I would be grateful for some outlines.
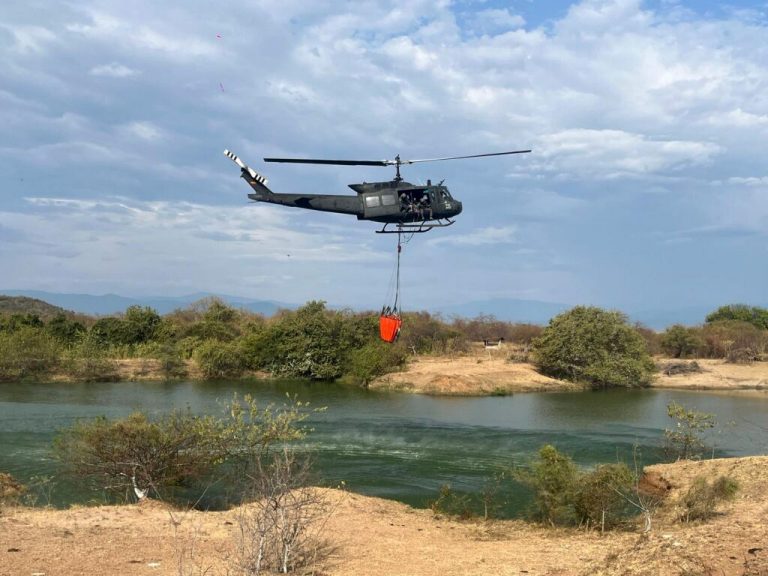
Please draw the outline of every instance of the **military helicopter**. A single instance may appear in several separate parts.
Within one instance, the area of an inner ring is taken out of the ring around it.
[[[357,192],[357,196],[343,195],[274,193],[267,186],[267,179],[245,164],[231,151],[225,149],[224,154],[241,168],[241,175],[255,192],[247,196],[254,201],[321,211],[355,215],[358,220],[368,220],[384,224],[376,233],[424,233],[436,228],[451,226],[455,221],[451,219],[462,212],[462,203],[454,199],[442,181],[434,186],[429,179],[426,185],[415,185],[403,180],[400,173],[400,166],[418,163],[528,153],[532,150],[521,150],[463,156],[413,160],[402,160],[398,154],[393,160],[345,160],[282,158],[264,158],[265,162],[356,166],[395,166],[396,173],[394,179],[389,181],[354,184],[349,184],[349,188]]]

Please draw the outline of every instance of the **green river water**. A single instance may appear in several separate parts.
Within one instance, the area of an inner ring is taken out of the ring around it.
[[[57,431],[79,418],[103,416],[118,419],[138,409],[154,415],[188,407],[195,412],[217,414],[234,392],[251,394],[264,402],[282,402],[288,392],[317,407],[326,405],[327,411],[312,416],[310,423],[314,430],[303,444],[313,455],[319,475],[328,486],[343,481],[351,491],[398,500],[423,507],[444,483],[459,491],[478,491],[491,475],[512,465],[525,465],[542,445],[549,442],[584,466],[621,460],[631,463],[635,445],[644,464],[662,461],[663,430],[671,425],[665,407],[671,400],[717,416],[721,429],[710,437],[715,456],[738,456],[768,453],[768,392],[718,393],[659,390],[624,390],[572,393],[532,393],[501,397],[456,398],[373,392],[325,383],[284,382],[150,383],[121,382],[80,384],[0,384],[0,471],[9,472],[24,483],[34,476],[52,476],[50,503],[59,506],[92,500],[94,495],[57,478],[57,466],[50,456],[50,445]]]

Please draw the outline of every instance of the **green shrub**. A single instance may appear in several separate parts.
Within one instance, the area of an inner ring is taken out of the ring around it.
[[[406,353],[402,345],[393,345],[377,341],[350,352],[347,367],[347,373],[351,379],[360,384],[366,386],[377,377],[400,368],[404,365],[406,358]]]
[[[714,516],[717,505],[721,502],[733,499],[739,488],[737,481],[729,477],[721,476],[710,484],[704,477],[696,477],[683,498],[684,511],[680,519],[686,522],[698,520],[706,520]]]
[[[577,382],[586,382],[597,388],[620,386],[628,387],[647,386],[651,382],[654,366],[641,335],[627,323],[626,317],[619,312],[610,312],[594,307],[579,306],[552,319],[539,338],[534,341],[534,360],[541,373]]]
[[[81,479],[94,490],[107,490],[121,498],[130,499],[136,490],[164,497],[173,497],[173,487],[194,485],[200,482],[209,485],[226,477],[229,487],[245,479],[246,471],[254,469],[254,462],[268,454],[271,446],[303,437],[306,431],[300,423],[307,417],[307,406],[293,400],[279,409],[269,406],[262,408],[248,396],[241,400],[236,397],[225,409],[223,417],[201,416],[179,411],[151,420],[144,414],[137,412],[124,419],[110,421],[105,418],[78,422],[58,435],[54,443],[54,453],[69,474]]]
[[[634,476],[625,463],[598,465],[593,471],[584,475],[580,479],[574,501],[575,509],[579,523],[594,527],[600,526],[602,530],[615,527],[619,524],[629,515],[630,507],[625,495],[629,493],[635,480]]]
[[[689,328],[679,324],[675,324],[667,329],[661,337],[661,349],[668,355],[674,358],[686,358],[694,354],[703,346],[703,342],[698,333],[698,329]]]
[[[715,311],[706,316],[706,321],[708,324],[723,321],[736,321],[748,323],[759,329],[768,330],[768,309],[757,307],[753,307],[743,304],[731,304],[719,308]]]
[[[55,369],[59,362],[61,351],[60,346],[56,339],[42,328],[24,325],[19,327],[12,332],[0,332],[0,380],[17,380],[43,377],[48,375]]]
[[[245,360],[239,347],[234,343],[228,343],[215,340],[207,340],[197,347],[194,354],[195,359],[204,377],[210,379],[216,379],[238,377],[242,375],[245,370]]]
[[[78,341],[86,332],[85,326],[80,322],[70,319],[64,314],[57,314],[54,318],[49,321],[46,326],[46,330],[58,341],[65,344],[72,344]]]
[[[514,477],[532,489],[534,494],[534,515],[537,519],[553,524],[574,524],[575,516],[574,504],[580,475],[575,465],[569,457],[561,453],[554,447],[550,445],[545,445],[539,450],[538,457],[531,465],[530,470],[517,472]]]
[[[473,507],[473,501],[470,495],[457,492],[452,489],[450,485],[444,483],[439,490],[438,497],[428,503],[430,509],[434,514],[455,517],[466,520],[474,516]]]
[[[96,339],[90,334],[68,350],[62,358],[62,368],[64,373],[75,380],[91,382],[99,382],[112,381],[118,378],[117,365],[113,359],[114,355],[107,349],[100,345]]]
[[[185,361],[177,348],[169,343],[161,345],[155,357],[159,360],[160,365],[160,369],[164,377],[168,379],[176,379],[185,377],[187,374],[187,367]]]

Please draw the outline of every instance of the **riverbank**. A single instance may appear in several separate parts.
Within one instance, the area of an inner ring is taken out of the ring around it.
[[[577,391],[585,388],[580,385],[539,374],[532,363],[509,361],[509,351],[494,352],[476,351],[462,356],[412,356],[403,370],[379,377],[369,384],[369,389],[444,396],[477,396],[506,395],[524,392]],[[659,388],[697,390],[755,390],[768,393],[768,362],[755,362],[748,364],[732,364],[722,360],[698,359],[699,371],[670,375],[664,373],[663,366],[681,361],[659,357],[655,360],[662,369],[655,376],[652,387]],[[114,370],[110,379],[121,381],[161,381],[166,379],[159,359],[113,359]],[[185,378],[196,380],[205,379],[194,360],[187,360],[184,365]],[[269,373],[251,371],[242,377],[249,379],[270,379]],[[57,375],[52,380],[62,382],[75,382],[74,378],[64,375]]]
[[[370,389],[401,391],[421,394],[466,396],[479,395],[501,395],[522,392],[559,391],[570,391],[584,389],[580,385],[548,377],[537,372],[533,364],[525,362],[510,362],[505,355],[476,354],[454,357],[412,357],[403,371],[382,376],[370,384]],[[702,390],[756,390],[768,392],[768,362],[754,362],[750,364],[734,364],[719,360],[696,360],[701,372],[667,375],[660,371],[651,385],[655,388]],[[657,363],[662,366],[672,362],[680,362],[671,359],[657,358]]]
[[[768,497],[765,486],[768,456],[655,465],[647,469],[658,481],[670,487],[647,535],[636,531],[599,533],[570,529],[553,529],[517,521],[458,521],[434,515],[430,510],[413,509],[401,503],[327,489],[319,490],[334,510],[320,532],[327,543],[328,558],[317,572],[328,576],[390,576],[515,575],[519,574],[676,576],[685,574],[760,575],[768,573],[765,519],[768,515]],[[160,503],[150,501],[142,505],[79,507],[63,510],[15,508],[2,510],[0,517],[0,576],[39,574],[65,576],[114,574],[131,575],[230,574],[239,524],[237,509],[223,512],[172,512]],[[740,484],[735,500],[719,507],[715,517],[705,523],[680,523],[680,499],[697,476],[713,479],[724,473]]]

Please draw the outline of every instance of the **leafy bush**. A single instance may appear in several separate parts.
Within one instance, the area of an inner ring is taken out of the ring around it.
[[[574,503],[578,487],[579,473],[575,465],[569,457],[561,453],[554,447],[550,445],[545,445],[539,450],[538,457],[531,465],[530,470],[517,472],[514,477],[533,490],[535,507],[534,516],[553,525],[573,523],[575,516]]]
[[[155,310],[149,307],[134,305],[128,307],[124,315],[124,326],[126,339],[125,344],[134,344],[147,342],[153,340],[161,326],[162,320]]]
[[[343,318],[339,313],[327,313],[324,302],[313,301],[293,312],[286,312],[266,330],[264,337],[273,344],[263,352],[262,360],[266,368],[279,376],[330,380],[340,377],[343,373],[343,359],[347,349],[341,339]]]
[[[110,351],[105,350],[90,334],[68,350],[62,358],[62,368],[65,374],[76,380],[91,382],[103,381],[111,381],[118,378],[117,366]]]
[[[406,353],[402,345],[392,345],[381,342],[373,342],[361,348],[353,350],[349,355],[349,359],[347,367],[347,374],[356,382],[366,386],[377,377],[400,368],[404,365],[406,358]]]
[[[76,342],[85,334],[86,330],[85,326],[80,322],[73,320],[62,314],[58,314],[47,323],[46,330],[55,338],[60,342],[66,344],[71,344]]]
[[[232,343],[221,342],[216,340],[207,340],[200,345],[195,351],[194,356],[197,363],[205,378],[216,379],[235,377],[241,376],[245,369],[245,360],[240,349],[236,344]]]
[[[654,366],[646,349],[644,340],[636,330],[628,324],[625,316],[619,312],[610,312],[594,307],[578,306],[552,319],[539,338],[534,343],[534,359],[541,373],[577,382],[586,382],[597,388],[620,386],[630,387],[650,385]]]
[[[411,312],[403,315],[403,327],[398,341],[408,350],[421,354],[442,354],[468,351],[468,343],[465,335],[454,327],[444,322],[441,317],[424,312]]]
[[[47,332],[42,328],[23,325],[11,332],[0,332],[0,380],[17,380],[47,376],[58,364],[61,350],[57,341]]]
[[[709,519],[714,516],[717,505],[721,502],[733,499],[739,488],[737,481],[729,477],[721,476],[710,484],[705,478],[699,476],[695,479],[683,498],[684,511],[680,519],[686,522]]]
[[[267,453],[273,444],[300,438],[306,433],[300,424],[306,416],[306,405],[293,401],[280,409],[269,406],[261,409],[250,396],[240,400],[236,396],[223,417],[201,416],[180,410],[151,421],[145,414],[137,412],[124,419],[112,421],[103,418],[78,422],[58,435],[54,444],[54,453],[69,473],[83,480],[94,490],[107,490],[127,500],[132,493],[149,493],[165,497],[171,495],[173,487],[190,485],[201,480],[212,482],[215,471],[222,477],[227,469],[231,472],[230,483],[243,480],[245,472]]]
[[[679,324],[675,324],[667,329],[661,337],[661,349],[668,355],[674,358],[685,358],[695,354],[697,350],[703,346],[703,342],[698,333],[699,331]]]
[[[466,520],[474,516],[473,509],[473,500],[471,495],[457,492],[451,488],[450,484],[443,484],[440,488],[436,499],[429,502],[428,505],[431,511],[435,514],[456,517]]]
[[[593,527],[600,526],[602,530],[615,527],[628,515],[630,505],[625,496],[629,493],[635,480],[634,476],[625,463],[600,465],[591,472],[586,474],[580,479],[574,500],[575,510],[580,522]]]
[[[760,329],[749,323],[735,320],[711,322],[701,328],[701,337],[704,342],[703,355],[712,358],[738,358],[739,354],[754,357],[764,355],[768,346],[768,331]]]
[[[768,330],[768,309],[757,307],[753,307],[743,304],[731,304],[719,308],[715,311],[706,316],[706,322],[709,324],[722,321],[736,321],[748,323],[759,329]]]

